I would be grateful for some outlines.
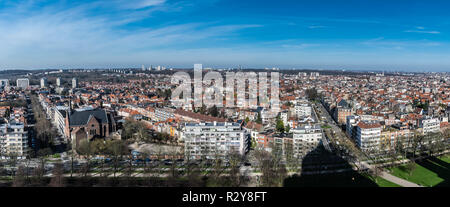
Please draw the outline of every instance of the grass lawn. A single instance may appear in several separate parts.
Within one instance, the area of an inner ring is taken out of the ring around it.
[[[441,160],[445,162],[450,163],[450,155],[445,155],[445,156],[438,158]]]
[[[383,187],[403,187],[401,186],[396,184],[384,179],[380,177],[378,177],[376,184],[377,182],[378,186]]]
[[[373,181],[369,178],[354,171],[349,172],[338,173],[326,174],[304,175],[296,175],[290,176],[284,180],[283,186],[286,187],[378,187],[378,184]]]
[[[390,169],[391,173],[395,176],[402,178],[420,185],[430,187],[435,186],[440,184],[443,185],[447,185],[450,172],[447,167],[450,162],[450,156],[445,156],[438,159],[430,159],[416,163],[416,168],[412,171],[411,176],[407,169],[405,164],[398,167]]]
[[[399,185],[398,185],[387,180],[381,177],[378,177],[376,182],[375,179],[373,177],[366,174],[364,174],[362,175],[376,183],[379,187],[403,187]]]

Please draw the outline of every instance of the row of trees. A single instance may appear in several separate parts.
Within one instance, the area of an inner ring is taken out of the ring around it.
[[[136,185],[147,186],[184,186],[188,187],[221,186],[225,186],[236,187],[244,185],[248,182],[248,177],[240,172],[240,167],[243,157],[236,153],[229,153],[225,158],[199,161],[190,159],[190,156],[186,156],[185,165],[180,165],[176,164],[178,158],[183,157],[184,153],[184,149],[167,152],[158,149],[156,152],[144,151],[136,157],[131,153],[127,146],[128,142],[120,140],[112,140],[108,141],[100,140],[96,140],[90,142],[82,140],[77,151],[79,155],[83,157],[86,162],[80,169],[73,169],[74,163],[71,163],[70,178],[65,171],[63,165],[56,164],[52,172],[52,179],[44,177],[45,174],[44,165],[37,167],[30,175],[28,167],[20,167],[17,174],[13,179],[13,186],[43,186],[47,185],[56,187],[68,185],[73,185],[75,181],[80,185],[92,185],[92,184],[104,186],[132,186]],[[151,160],[158,159],[162,160],[166,158],[172,163],[168,166],[164,164],[152,162]],[[98,162],[94,162],[93,157],[100,156],[106,157]],[[140,160],[136,166],[136,160]],[[226,166],[224,159],[228,161]],[[89,181],[80,183],[82,180]],[[96,177],[92,177],[95,173]]]
[[[36,95],[31,95],[31,101],[35,124],[34,127],[35,136],[36,140],[36,149],[44,149],[48,148],[47,150],[52,148],[53,146],[53,142],[54,140],[58,135],[57,131],[53,128],[51,123],[47,118],[42,106],[41,105]]]

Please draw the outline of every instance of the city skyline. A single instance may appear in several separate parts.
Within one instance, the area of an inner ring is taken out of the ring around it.
[[[140,0],[132,1],[115,0],[111,1],[86,1],[68,2],[39,0],[41,1],[0,1],[0,38],[4,40],[4,44],[0,51],[0,70],[9,69],[28,69],[115,68],[163,65],[175,68],[191,68],[193,63],[199,62],[214,68],[228,68],[240,65],[244,68],[284,68],[338,70],[373,70],[421,72],[437,72],[450,71],[449,44],[450,39],[447,21],[450,17],[444,9],[449,7],[449,2],[437,1],[433,4],[416,1],[400,2],[376,1],[287,1],[277,4],[266,1],[257,1],[233,2],[225,0],[203,1]]]

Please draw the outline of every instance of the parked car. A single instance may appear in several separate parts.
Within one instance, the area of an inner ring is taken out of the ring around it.
[[[165,161],[164,159],[164,164],[167,165],[172,165],[173,164],[172,161],[173,160],[167,159]]]

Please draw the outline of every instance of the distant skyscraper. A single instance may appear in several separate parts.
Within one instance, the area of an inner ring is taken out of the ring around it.
[[[73,78],[72,81],[72,88],[78,88],[78,79],[77,78]]]
[[[61,79],[59,76],[56,80],[56,83],[59,88],[61,85]]]
[[[202,70],[203,69],[202,64],[194,64],[194,70],[198,70],[196,69]]]
[[[29,87],[29,80],[28,78],[25,78],[21,79],[17,79],[16,84],[17,82],[17,87],[24,89],[25,89]]]
[[[47,83],[48,81],[46,77],[42,77],[44,78],[41,78],[40,83],[41,88],[46,88],[47,87]]]
[[[145,71],[145,67],[146,66],[142,65],[142,71]]]

